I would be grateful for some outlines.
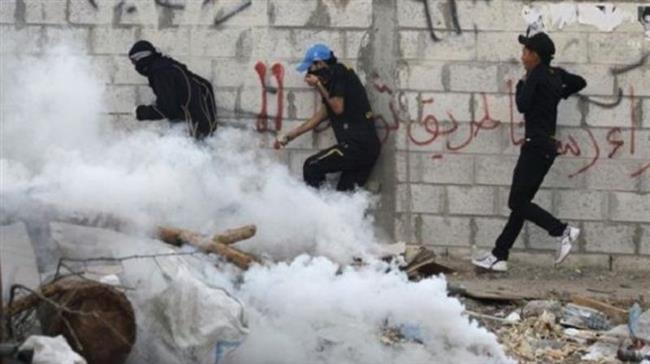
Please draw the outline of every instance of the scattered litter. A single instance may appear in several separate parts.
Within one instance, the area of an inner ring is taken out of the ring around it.
[[[514,324],[521,321],[521,315],[517,312],[516,311],[511,313],[507,316],[506,315],[505,321],[510,323],[513,324]]]
[[[561,325],[584,329],[606,330],[612,327],[607,315],[597,310],[592,309],[588,307],[581,306],[570,303],[564,307],[562,319],[560,321]]]
[[[552,313],[557,317],[561,316],[562,312],[562,305],[559,301],[553,300],[532,300],[527,303],[522,310],[522,314],[524,318],[541,315],[545,311]]]

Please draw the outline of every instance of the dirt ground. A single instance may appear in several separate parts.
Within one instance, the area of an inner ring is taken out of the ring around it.
[[[526,300],[555,298],[559,299],[567,299],[572,295],[582,295],[628,307],[624,305],[637,299],[650,305],[650,267],[645,271],[614,272],[601,268],[560,268],[535,266],[519,262],[509,265],[509,271],[505,273],[495,273],[476,270],[468,261],[449,257],[439,257],[435,261],[454,269],[455,273],[446,275],[450,285],[461,285],[468,289],[483,292],[487,295],[519,297]]]

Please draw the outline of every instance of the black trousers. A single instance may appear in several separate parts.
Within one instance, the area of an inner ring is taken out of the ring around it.
[[[496,241],[492,254],[499,259],[508,260],[509,252],[521,230],[526,219],[543,228],[552,236],[561,236],[567,226],[541,207],[532,202],[533,199],[555,159],[556,155],[554,147],[536,145],[526,142],[522,147],[514,172],[508,203],[511,213],[507,222],[502,232]]]
[[[337,185],[337,191],[352,191],[356,186],[360,187],[364,186],[368,179],[376,161],[379,153],[379,145],[374,145],[374,143],[367,145],[351,143],[340,143],[311,156],[304,162],[303,169],[303,173],[304,181],[312,187],[319,188],[325,180],[326,174],[330,173],[341,172],[340,180]]]

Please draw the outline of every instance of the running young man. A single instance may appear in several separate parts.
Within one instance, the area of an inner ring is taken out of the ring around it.
[[[581,231],[560,221],[532,201],[557,155],[555,135],[557,120],[557,106],[560,100],[580,91],[587,85],[582,77],[569,73],[562,69],[549,66],[555,53],[554,43],[546,33],[538,33],[530,37],[519,36],[519,41],[523,46],[521,60],[526,72],[522,80],[518,82],[516,89],[516,103],[518,111],[524,114],[525,122],[525,139],[514,172],[508,203],[511,213],[507,222],[492,251],[481,258],[471,260],[474,265],[488,270],[505,272],[510,250],[521,230],[526,219],[545,229],[552,236],[557,237],[557,249],[555,263],[560,264],[570,252],[573,245]]]

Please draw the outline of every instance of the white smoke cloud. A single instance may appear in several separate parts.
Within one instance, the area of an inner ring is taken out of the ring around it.
[[[258,236],[240,246],[257,254],[294,261],[255,267],[239,276],[207,266],[193,268],[211,272],[213,282],[233,282],[229,289],[243,301],[250,317],[250,335],[230,359],[230,363],[405,363],[509,363],[494,336],[462,316],[463,306],[455,299],[447,298],[444,278],[433,278],[414,283],[398,272],[385,273],[387,266],[378,262],[357,270],[346,268],[339,272],[340,266],[332,261],[345,262],[356,256],[364,256],[377,242],[368,212],[374,200],[368,193],[343,194],[313,190],[291,176],[286,167],[274,161],[273,152],[257,148],[260,142],[256,133],[223,128],[204,144],[198,144],[184,135],[182,128],[171,129],[163,135],[146,129],[125,133],[117,132],[103,115],[105,80],[101,79],[88,58],[63,47],[39,57],[5,57],[2,63],[2,94],[0,98],[2,146],[0,165],[0,196],[3,200],[3,214],[24,217],[32,212],[25,209],[34,202],[52,207],[63,214],[107,213],[129,221],[143,232],[161,223],[207,233],[254,222],[258,228]],[[423,344],[405,343],[395,346],[380,344],[381,327],[409,327]]]

